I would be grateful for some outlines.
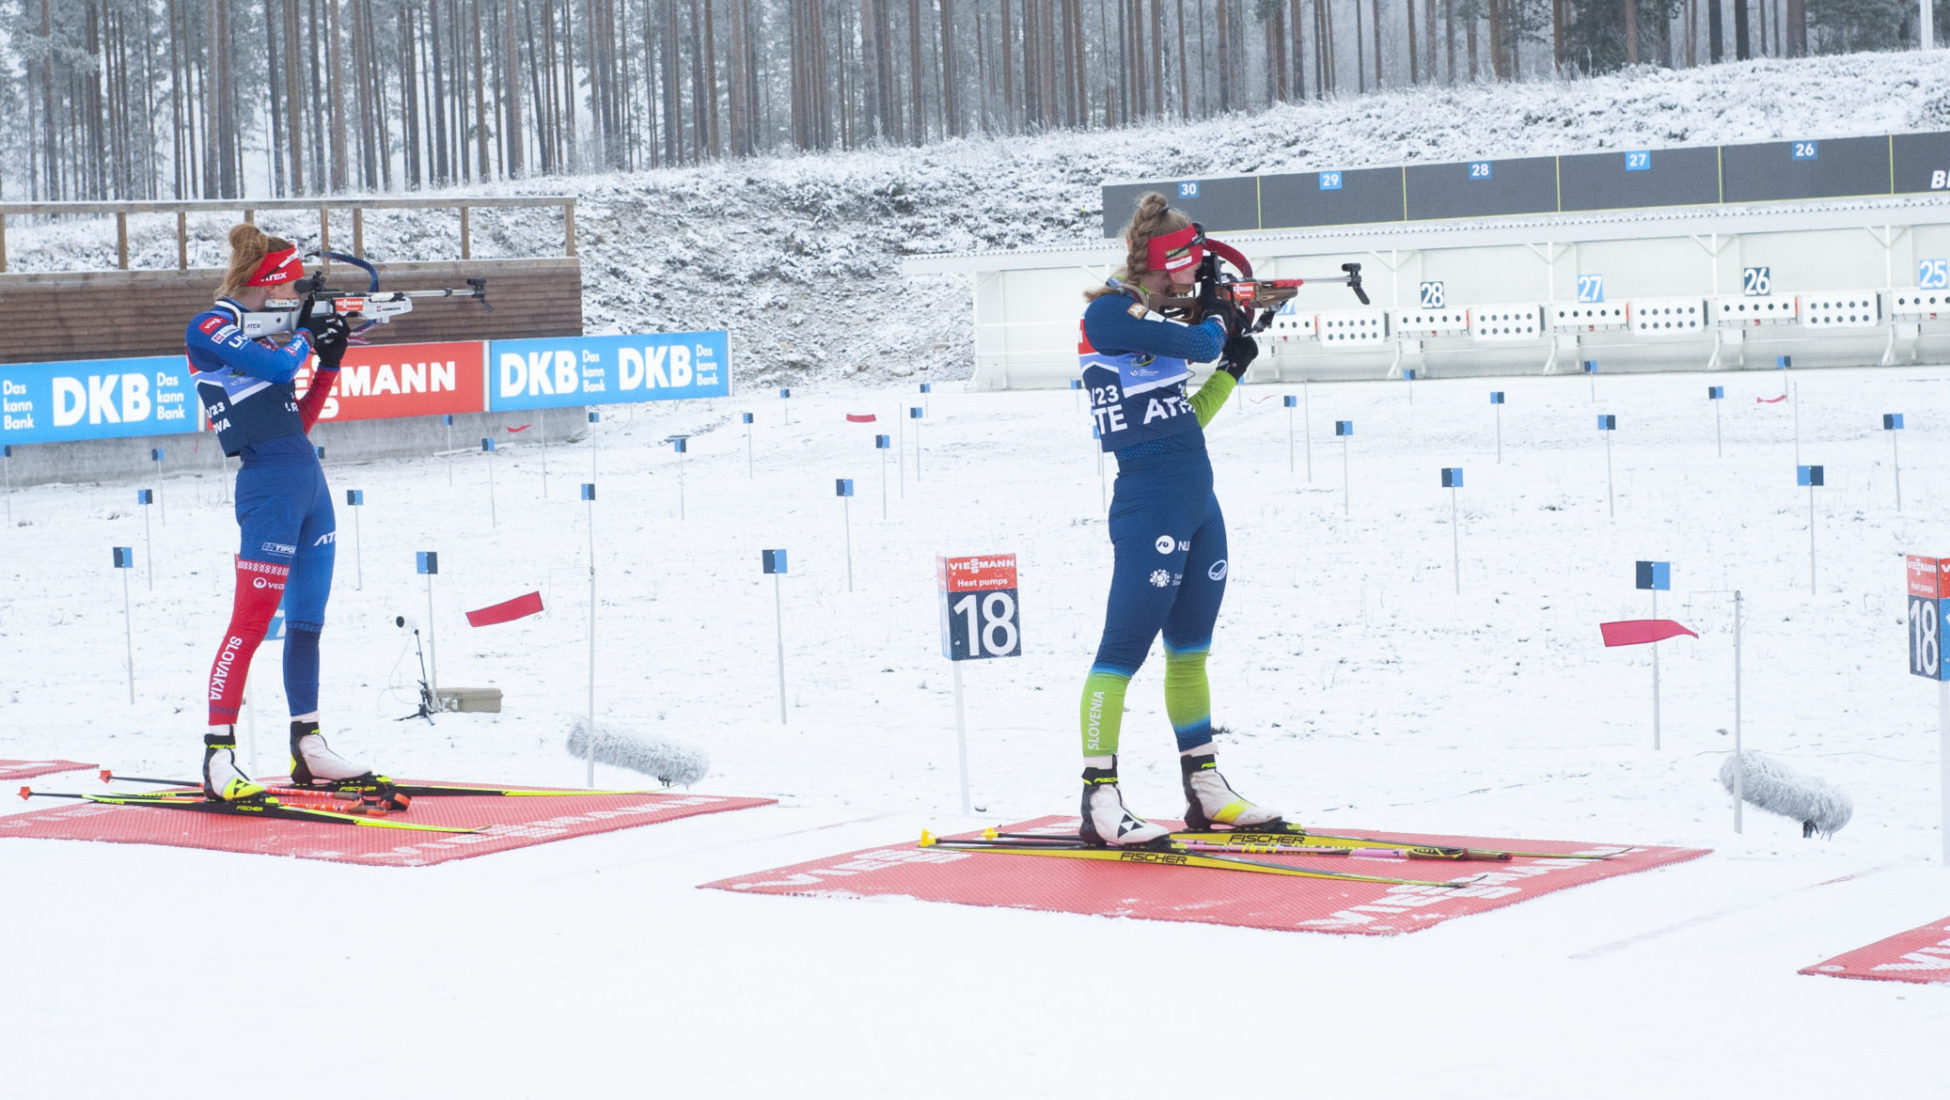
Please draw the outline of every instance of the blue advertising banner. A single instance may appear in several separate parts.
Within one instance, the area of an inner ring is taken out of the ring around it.
[[[489,411],[501,411],[726,396],[730,393],[730,365],[726,332],[707,332],[506,340],[489,341]]]
[[[181,355],[129,359],[10,364],[0,367],[0,442],[16,444],[191,433],[198,430],[197,406],[186,360]]]

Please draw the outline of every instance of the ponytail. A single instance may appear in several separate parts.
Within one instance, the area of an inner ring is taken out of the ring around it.
[[[1149,272],[1147,248],[1152,238],[1183,229],[1191,224],[1190,218],[1181,211],[1171,208],[1165,196],[1157,192],[1147,192],[1138,199],[1133,215],[1119,233],[1128,248],[1123,266],[1113,274],[1119,281],[1131,281]],[[1103,286],[1086,291],[1086,297],[1092,299],[1117,291],[1113,287]]]
[[[229,231],[228,240],[231,250],[231,258],[218,293],[218,297],[232,297],[243,290],[267,255],[294,247],[292,243],[281,238],[268,236],[252,223],[239,223]]]

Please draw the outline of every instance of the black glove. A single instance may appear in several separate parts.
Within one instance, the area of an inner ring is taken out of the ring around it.
[[[350,338],[350,326],[343,317],[333,311],[310,316],[305,322],[305,328],[311,335],[312,346],[320,361],[321,368],[335,370],[339,368]]]
[[[1242,333],[1229,336],[1224,345],[1219,363],[1220,367],[1237,380],[1241,379],[1252,362],[1256,359],[1259,350],[1256,341],[1252,336]]]
[[[1237,310],[1229,294],[1213,279],[1203,279],[1200,284],[1197,298],[1200,308],[1200,318],[1219,316],[1229,338],[1238,330]]]

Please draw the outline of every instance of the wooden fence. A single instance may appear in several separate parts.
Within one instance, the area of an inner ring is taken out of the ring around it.
[[[458,211],[460,257],[379,265],[383,290],[465,288],[468,278],[486,278],[491,313],[472,301],[418,300],[414,312],[367,333],[374,342],[416,342],[577,335],[582,333],[580,260],[575,256],[573,197],[417,200],[262,200],[249,205],[216,202],[0,204],[0,273],[6,270],[4,225],[8,215],[109,215],[116,221],[118,270],[0,275],[0,363],[109,358],[182,353],[186,321],[212,302],[222,271],[187,267],[187,214],[237,210],[248,220],[264,209],[318,210],[320,217],[320,247],[330,247],[331,211],[352,211],[352,254],[363,253],[365,209],[445,209]],[[486,260],[471,260],[469,208],[560,206],[565,246],[560,256]],[[177,214],[178,264],[176,270],[128,270],[128,215],[159,212]],[[328,285],[352,291],[366,288],[364,272],[341,264],[330,266]]]

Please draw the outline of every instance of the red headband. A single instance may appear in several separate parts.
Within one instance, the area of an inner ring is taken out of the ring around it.
[[[296,249],[294,247],[268,253],[245,285],[253,287],[274,286],[293,281],[303,277],[304,270]]]
[[[1175,272],[1198,265],[1203,255],[1203,234],[1196,225],[1189,225],[1179,230],[1151,238],[1147,243],[1147,265],[1149,270]]]

